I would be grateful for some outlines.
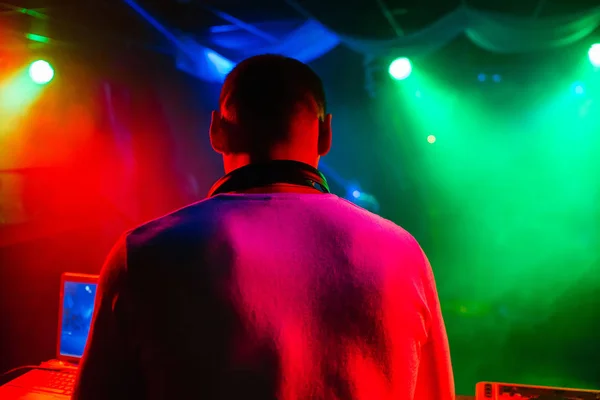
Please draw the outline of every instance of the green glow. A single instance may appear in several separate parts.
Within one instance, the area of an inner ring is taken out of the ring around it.
[[[26,33],[26,38],[33,41],[40,43],[49,43],[50,41],[50,39],[44,36],[30,33],[28,33],[27,35]]]
[[[412,173],[415,194],[421,201],[435,268],[451,346],[458,394],[470,394],[477,381],[489,380],[569,387],[595,388],[599,381],[579,374],[586,367],[573,369],[574,362],[586,365],[585,354],[573,355],[570,349],[596,340],[588,327],[597,315],[584,299],[595,294],[600,284],[600,274],[596,273],[599,238],[597,202],[600,194],[600,72],[591,68],[587,59],[581,58],[581,66],[571,74],[559,69],[542,78],[532,74],[532,82],[513,83],[508,75],[493,85],[478,82],[475,73],[471,87],[447,78],[443,79],[419,69],[412,72],[411,79],[390,84],[389,96],[383,99],[390,122],[396,132],[393,151]],[[574,287],[582,293],[580,298],[570,299]],[[495,97],[506,99],[504,104],[496,102]],[[564,321],[558,327],[548,321]],[[435,145],[431,145],[430,135],[436,137]],[[556,354],[568,361],[561,364]]]
[[[27,112],[31,106],[39,97],[42,86],[34,83],[24,69],[11,76],[6,78],[0,82],[0,121],[3,121],[0,125],[0,135],[15,131],[17,126],[27,121]]]

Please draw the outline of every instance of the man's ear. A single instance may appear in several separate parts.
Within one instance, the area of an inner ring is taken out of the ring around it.
[[[319,133],[318,148],[319,156],[324,156],[330,151],[332,143],[332,124],[331,126],[332,114],[326,114],[323,120],[319,122]]]
[[[211,145],[215,152],[222,154],[226,153],[226,147],[225,140],[223,132],[222,125],[221,115],[219,111],[212,111],[211,118],[211,122],[209,132]]]

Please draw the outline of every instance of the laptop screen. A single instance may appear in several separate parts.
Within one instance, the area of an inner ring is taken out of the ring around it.
[[[97,284],[86,282],[80,282],[65,280],[63,290],[62,319],[60,333],[60,340],[59,353],[61,356],[74,357],[82,357],[88,336],[93,315]]]

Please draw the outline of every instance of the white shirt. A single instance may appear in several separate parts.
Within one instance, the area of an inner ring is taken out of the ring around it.
[[[445,400],[455,398],[448,343],[431,267],[416,240],[402,228],[331,194],[274,193],[221,195],[196,203],[127,233],[116,245],[102,272],[95,317],[73,399],[268,399]]]

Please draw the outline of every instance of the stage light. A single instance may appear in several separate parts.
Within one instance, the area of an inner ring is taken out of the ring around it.
[[[501,82],[502,79],[500,75],[498,74],[494,74],[492,77],[493,81],[497,83]]]
[[[412,64],[408,58],[402,57],[395,60],[390,64],[388,72],[394,79],[399,80],[403,80],[409,77],[412,71]]]
[[[206,52],[206,56],[208,59],[214,66],[218,72],[223,75],[223,77],[227,75],[233,68],[235,66],[233,62],[229,60],[217,53],[208,49]]]
[[[357,189],[350,189],[349,193],[347,198],[355,204],[363,208],[372,212],[379,212],[379,204],[376,198],[372,195],[368,193],[363,192]]]
[[[478,80],[481,82],[487,81],[486,80],[487,77],[486,74],[480,73],[478,76]]]
[[[54,75],[54,70],[50,64],[46,61],[42,60],[37,60],[30,65],[29,70],[29,77],[37,84],[45,84],[49,82],[53,79]]]
[[[596,67],[600,68],[600,43],[596,43],[591,46],[588,52],[588,56],[591,63],[594,67]]]
[[[428,143],[432,144],[436,142],[436,137],[433,135],[429,135],[427,138]]]
[[[580,83],[574,83],[572,87],[573,92],[577,95],[582,95],[585,93],[585,89],[583,85]]]

